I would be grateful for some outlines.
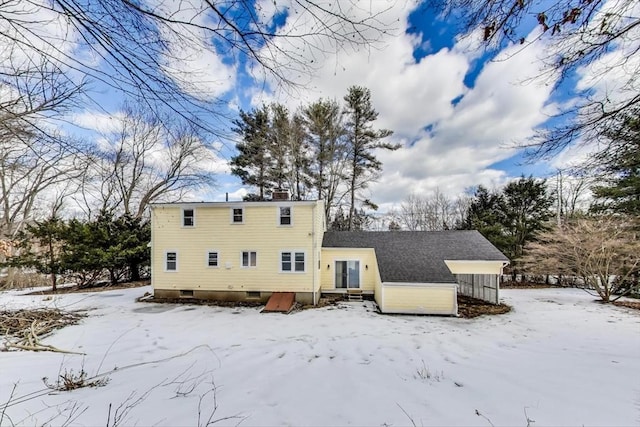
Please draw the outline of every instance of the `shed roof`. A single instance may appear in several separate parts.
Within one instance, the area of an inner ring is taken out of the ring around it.
[[[346,231],[325,232],[322,246],[328,248],[374,248],[382,282],[435,283],[456,283],[455,278],[445,264],[444,260],[497,261],[507,262],[508,260],[501,252],[476,230],[452,230],[435,232],[415,231],[384,231],[380,232]]]

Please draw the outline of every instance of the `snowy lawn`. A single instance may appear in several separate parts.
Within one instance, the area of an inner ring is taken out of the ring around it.
[[[76,325],[57,331],[43,342],[63,349],[84,352],[85,356],[54,353],[0,352],[0,404],[9,401],[13,385],[17,384],[1,425],[63,424],[71,417],[70,425],[204,425],[210,420],[222,425],[421,425],[527,425],[527,417],[537,425],[640,425],[640,311],[594,303],[594,298],[581,291],[569,289],[503,290],[502,299],[514,308],[510,314],[472,319],[376,314],[371,303],[352,303],[290,314],[260,314],[258,309],[139,303],[133,301],[149,287],[87,294],[69,294],[53,297],[21,296],[14,292],[0,293],[0,309],[35,307],[58,307],[68,310],[89,309],[89,316]],[[83,369],[91,376],[106,372],[110,382],[104,387],[79,389],[69,392],[52,392],[42,385],[44,376],[52,383],[61,372]]]

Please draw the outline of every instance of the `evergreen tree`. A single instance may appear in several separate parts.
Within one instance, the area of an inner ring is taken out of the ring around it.
[[[263,200],[271,193],[274,187],[272,180],[273,159],[269,150],[270,136],[270,116],[268,107],[264,106],[260,109],[254,109],[248,113],[241,110],[239,120],[233,121],[236,127],[232,130],[243,139],[235,145],[239,155],[232,157],[230,162],[232,174],[238,176],[244,185],[250,185],[258,188],[258,194],[249,196],[250,199]]]
[[[595,155],[595,160],[601,167],[604,177],[601,184],[592,188],[594,195],[599,201],[592,206],[592,210],[596,212],[609,212],[630,215],[634,217],[640,217],[640,120],[638,116],[639,110],[635,110],[634,114],[625,117],[618,126],[606,131],[603,136],[609,141],[608,148]]]
[[[302,114],[306,131],[306,135],[312,158],[310,165],[310,173],[311,185],[315,190],[317,199],[325,201],[325,223],[330,224],[331,213],[335,205],[340,184],[345,182],[344,163],[345,165],[346,148],[344,138],[345,130],[342,120],[341,108],[336,101],[320,99],[302,109]]]
[[[48,219],[27,225],[24,231],[20,232],[19,237],[19,250],[17,255],[8,259],[5,264],[13,267],[26,268],[33,268],[40,273],[50,275],[52,291],[56,292],[57,288],[58,277],[69,269],[65,263],[64,248],[63,243],[68,231],[68,227],[63,220],[55,216]]]
[[[477,230],[508,257],[511,261],[512,274],[516,274],[517,259],[522,256],[523,248],[526,243],[533,241],[538,233],[547,229],[546,223],[553,214],[550,208],[553,204],[553,197],[548,194],[545,180],[537,180],[532,177],[527,178],[523,176],[517,180],[510,182],[500,191],[490,191],[482,186],[478,187],[467,211],[467,216],[463,228]]]
[[[467,211],[466,219],[462,228],[467,229],[477,230],[495,246],[506,254],[509,242],[504,231],[504,224],[506,221],[506,211],[504,197],[500,192],[494,191],[490,191],[480,184],[477,188]]]
[[[378,112],[372,107],[370,89],[358,86],[351,86],[344,98],[345,106],[343,113],[346,117],[345,126],[346,130],[345,135],[348,146],[349,180],[349,210],[347,218],[348,230],[354,229],[354,222],[356,210],[356,197],[358,190],[366,188],[371,181],[375,180],[382,168],[382,163],[375,155],[375,149],[397,150],[401,146],[384,142],[381,140],[393,134],[391,130],[382,129],[378,130],[374,129],[372,124],[378,118]]]
[[[547,222],[553,215],[551,208],[555,200],[547,191],[546,180],[538,180],[531,177],[526,178],[522,175],[518,180],[512,181],[503,188],[505,212],[505,221],[504,226],[509,245],[505,253],[513,261],[522,256],[524,245],[534,240],[536,235],[547,228]]]

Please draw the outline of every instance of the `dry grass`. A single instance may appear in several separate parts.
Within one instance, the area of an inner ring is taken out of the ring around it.
[[[80,287],[76,285],[70,286],[59,287],[55,292],[50,289],[35,291],[24,295],[51,295],[73,293],[77,293],[100,292],[121,289],[126,289],[146,286],[150,284],[150,280],[142,280],[140,281],[119,283],[114,285],[108,284],[86,287]]]
[[[495,315],[508,313],[511,309],[511,307],[505,304],[491,304],[487,302],[458,294],[458,311],[459,317],[468,318],[472,318],[484,315]]]
[[[32,272],[26,272],[16,269],[8,275],[0,278],[0,289],[23,289],[27,288],[47,286],[51,284],[50,276]]]
[[[636,301],[629,301],[627,300],[621,301],[617,301],[613,302],[614,305],[621,306],[637,310],[640,310],[640,300]]]
[[[14,350],[47,351],[66,352],[51,346],[42,344],[40,340],[48,336],[56,330],[71,325],[77,324],[86,314],[78,311],[72,312],[63,311],[58,309],[24,309],[13,311],[0,311],[0,333],[4,334],[5,340],[4,345],[0,349],[5,351]]]

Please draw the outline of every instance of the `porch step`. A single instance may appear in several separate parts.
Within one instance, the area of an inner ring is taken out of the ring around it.
[[[363,301],[363,297],[362,290],[360,289],[348,289],[347,292],[347,297],[348,301]]]
[[[269,312],[274,312],[287,313],[291,311],[295,302],[295,292],[274,292],[270,297],[266,305],[262,311],[262,313]]]

